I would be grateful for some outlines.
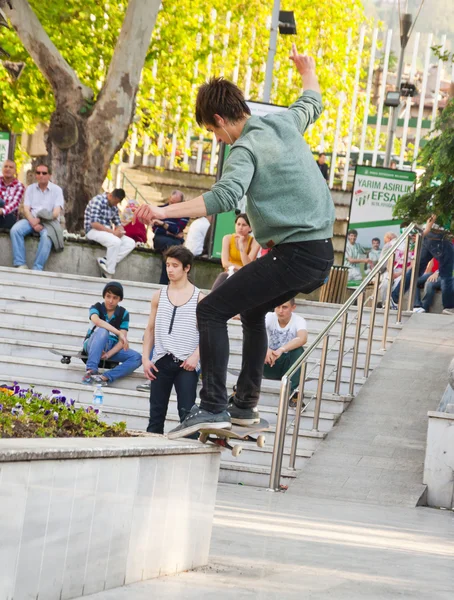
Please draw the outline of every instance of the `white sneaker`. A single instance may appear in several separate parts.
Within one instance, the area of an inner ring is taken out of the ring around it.
[[[22,270],[27,270],[29,269],[27,265],[25,264],[21,265],[20,265],[15,268]]]
[[[454,315],[454,308],[446,308],[441,312],[444,314],[450,315]]]
[[[424,313],[426,312],[424,308],[420,307],[416,307],[413,309],[413,313]]]
[[[104,258],[98,258],[97,261],[98,266],[100,270],[102,278],[106,278],[111,279],[113,274],[109,273],[107,269],[106,263]]]

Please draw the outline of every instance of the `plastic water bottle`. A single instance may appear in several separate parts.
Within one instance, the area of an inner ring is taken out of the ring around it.
[[[93,404],[94,408],[99,410],[100,413],[103,405],[103,391],[102,387],[99,383],[94,389],[93,394]]]

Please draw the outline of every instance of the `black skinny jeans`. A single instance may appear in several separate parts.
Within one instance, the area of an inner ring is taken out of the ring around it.
[[[150,394],[150,414],[147,432],[162,434],[164,431],[164,425],[168,407],[172,386],[175,386],[180,422],[183,421],[195,403],[198,378],[198,372],[184,370],[181,366],[183,361],[175,360],[172,355],[167,354],[156,362],[156,366],[159,371],[156,374],[156,379],[151,381]]]
[[[268,344],[265,323],[265,314],[300,293],[310,293],[322,285],[329,274],[333,261],[333,250],[331,239],[283,244],[276,246],[266,255],[240,269],[214,290],[198,304],[197,317],[200,336],[200,349],[202,380],[202,388],[200,395],[202,408],[215,413],[225,410],[227,405],[226,379],[229,356],[229,343],[227,327],[227,320],[240,312],[243,329],[242,369],[237,382],[236,402],[240,408],[252,408],[258,405],[265,358]]]

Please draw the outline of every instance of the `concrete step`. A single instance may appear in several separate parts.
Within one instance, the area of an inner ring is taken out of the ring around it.
[[[245,464],[238,462],[221,460],[221,468],[219,478],[219,482],[237,485],[245,485],[257,487],[263,487],[267,488],[269,486],[270,468],[269,466],[256,465],[251,463]],[[283,468],[281,474],[281,485],[289,485],[297,476],[297,472],[287,468]]]
[[[51,362],[50,367],[61,364],[61,360],[60,356],[53,354],[50,350],[56,350],[62,352],[66,350],[76,352],[80,350],[81,345],[58,344],[42,342],[41,340],[34,341],[11,338],[3,338],[3,346],[2,350],[4,355],[24,359],[39,359],[46,363]],[[307,364],[308,364],[305,389],[309,390],[316,390],[318,382],[320,368],[318,362],[309,357]],[[335,374],[337,365],[336,361],[327,361],[325,372],[325,384],[327,393],[334,391]],[[340,394],[348,394],[348,387],[351,375],[351,368],[347,365],[342,368],[341,388]],[[229,362],[229,368],[236,372],[240,366],[240,357],[231,354]],[[360,365],[358,366],[355,379],[355,385],[360,386],[364,383],[363,370]],[[141,345],[132,343],[131,348],[141,352]],[[142,377],[141,369],[138,369],[132,376],[138,374]],[[72,361],[69,369],[74,366],[74,361]],[[123,384],[120,380],[119,385]]]

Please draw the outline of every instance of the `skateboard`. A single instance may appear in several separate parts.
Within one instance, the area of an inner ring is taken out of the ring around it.
[[[86,363],[88,358],[86,354],[82,353],[82,351],[66,350],[62,350],[50,349],[50,352],[53,354],[61,357],[61,363],[66,364],[70,364],[72,358],[76,358]],[[99,368],[109,369],[113,368],[119,364],[108,360],[101,360],[99,364]]]
[[[259,448],[265,447],[265,436],[260,433],[269,430],[269,423],[261,418],[259,423],[249,426],[244,426],[232,425],[231,429],[200,429],[199,441],[205,444],[208,442],[230,450],[233,456],[236,457],[242,452],[242,448],[241,444],[236,444],[232,446],[229,442],[230,439],[239,440],[247,442],[255,442]]]

